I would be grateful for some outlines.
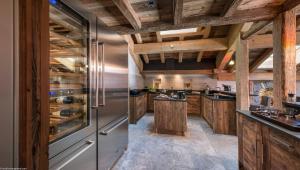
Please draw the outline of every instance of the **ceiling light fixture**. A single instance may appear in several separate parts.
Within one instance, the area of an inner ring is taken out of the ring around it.
[[[189,28],[187,29],[183,29],[175,30],[161,31],[160,32],[161,35],[165,35],[178,34],[190,33],[197,32],[197,28]]]
[[[229,63],[230,66],[234,65],[235,63],[234,59],[233,61],[232,59]]]

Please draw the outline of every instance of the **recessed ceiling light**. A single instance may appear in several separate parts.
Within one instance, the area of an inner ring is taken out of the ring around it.
[[[230,67],[231,66],[235,64],[234,60],[231,60],[229,63]]]
[[[161,31],[160,32],[161,35],[164,35],[177,34],[190,33],[197,32],[197,28],[189,28],[187,29],[183,29],[175,30]]]

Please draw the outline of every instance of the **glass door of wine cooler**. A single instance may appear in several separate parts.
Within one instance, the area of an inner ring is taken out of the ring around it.
[[[50,37],[49,82],[50,86],[49,97],[50,104],[49,113],[50,122],[49,126],[49,144],[60,142],[61,145],[66,145],[71,141],[75,141],[74,135],[70,137],[73,134],[78,133],[89,127],[91,123],[91,117],[89,87],[89,22],[82,17],[77,13],[63,4],[57,4],[53,5],[50,5],[50,16],[49,25]],[[76,137],[82,136],[84,135],[76,135]]]

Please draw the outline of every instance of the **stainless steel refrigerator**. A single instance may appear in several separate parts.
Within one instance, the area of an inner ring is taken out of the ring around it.
[[[121,36],[99,26],[96,16],[86,11],[80,0],[64,1],[51,0],[50,11],[50,66],[49,70],[50,78],[49,82],[50,86],[49,96],[50,100],[49,159],[49,169],[70,169],[74,170],[79,169],[110,169],[127,147],[128,141],[128,59],[128,48],[127,44]]]

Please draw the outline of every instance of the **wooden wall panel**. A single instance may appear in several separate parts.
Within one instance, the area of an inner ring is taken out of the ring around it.
[[[21,168],[34,169],[48,169],[48,134],[49,114],[48,97],[49,85],[48,81],[49,46],[49,7],[48,0],[19,0],[19,29],[20,67],[20,121],[19,140],[20,138],[19,151],[19,165]]]

